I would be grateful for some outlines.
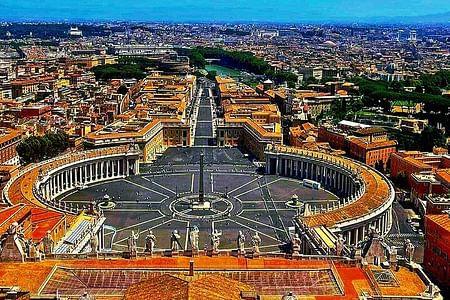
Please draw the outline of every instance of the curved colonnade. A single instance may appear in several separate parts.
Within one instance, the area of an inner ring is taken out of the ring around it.
[[[344,158],[316,152],[287,147],[268,145],[266,151],[266,173],[299,179],[309,179],[320,183],[326,189],[334,193],[340,197],[340,201],[309,208],[307,204],[304,213],[297,221],[309,228],[320,226],[325,226],[336,234],[342,233],[349,244],[356,244],[364,239],[370,227],[374,226],[383,237],[392,227],[392,205],[395,195],[393,186],[383,175],[371,168],[357,162]],[[127,146],[120,146],[66,154],[28,167],[22,170],[8,182],[3,191],[3,200],[11,205],[21,203],[48,208],[74,215],[87,207],[69,207],[65,203],[56,200],[58,196],[83,186],[124,177],[139,173],[139,149]]]
[[[3,190],[3,201],[11,205],[21,203],[47,208],[70,214],[77,214],[87,207],[73,207],[56,200],[58,196],[71,191],[82,186],[124,177],[139,173],[139,159],[140,151],[133,147],[121,146],[116,147],[92,150],[66,154],[58,157],[35,164],[30,165],[22,170],[8,182]]]
[[[395,196],[394,188],[391,182],[383,175],[377,171],[365,165],[346,158],[305,150],[289,147],[268,145],[266,151],[266,173],[299,179],[309,179],[321,183],[323,188],[332,192],[340,197],[339,203],[322,205],[310,210],[306,203],[303,215],[298,220],[301,225],[310,228],[324,226],[334,233],[343,235],[348,244],[356,244],[364,239],[372,226],[383,236],[388,233],[392,225],[392,206]]]

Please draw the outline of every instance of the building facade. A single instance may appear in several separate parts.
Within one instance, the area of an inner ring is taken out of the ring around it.
[[[425,239],[424,262],[424,268],[436,281],[441,287],[450,287],[450,215],[446,214],[434,214],[432,215],[427,215],[425,219]]]

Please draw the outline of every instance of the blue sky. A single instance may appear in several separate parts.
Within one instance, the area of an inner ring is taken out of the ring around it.
[[[355,20],[379,16],[387,17],[400,16],[411,16],[443,13],[450,11],[449,0],[349,0],[345,1],[337,0],[215,0],[76,0],[0,0],[0,19],[15,20],[124,20],[151,21],[232,21],[285,22],[319,21],[337,19]]]

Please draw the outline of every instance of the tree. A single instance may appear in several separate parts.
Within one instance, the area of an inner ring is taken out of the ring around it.
[[[133,64],[111,64],[109,65],[103,65],[97,66],[92,69],[97,80],[123,79],[133,78],[138,79],[142,79],[146,76],[144,72],[143,65]]]
[[[377,170],[382,173],[384,173],[385,172],[384,163],[382,160],[378,160],[375,164],[374,166],[376,170]]]
[[[194,49],[188,55],[190,61],[190,65],[201,69],[205,68],[206,62],[205,58],[204,57],[198,50]]]
[[[121,85],[118,89],[117,91],[119,94],[126,95],[128,91],[128,89],[125,85]]]
[[[424,74],[420,76],[420,80],[424,88],[426,93],[437,95],[441,95],[441,89],[443,89],[450,85],[450,71],[446,70],[442,70],[440,71],[439,71],[434,74]]]
[[[445,138],[443,132],[435,127],[431,126],[426,126],[420,135],[420,143],[419,143],[421,152],[422,151],[431,152],[435,146],[444,146],[445,144]]]
[[[201,72],[197,70],[194,72],[194,75],[197,77],[195,78],[205,77],[205,75]]]
[[[389,89],[394,91],[396,92],[400,92],[404,91],[404,83],[400,81],[392,81],[389,85]]]
[[[48,133],[42,137],[32,136],[25,139],[17,146],[16,150],[18,154],[25,163],[35,162],[52,157],[56,156],[67,149],[69,146],[68,136],[62,132],[56,133]]]
[[[217,77],[217,72],[215,71],[209,71],[206,77],[207,78],[211,80],[215,80],[216,75]]]
[[[404,171],[400,171],[395,179],[397,185],[402,188],[407,188],[408,184],[408,182],[406,174],[405,175]]]
[[[351,101],[350,108],[354,113],[361,111],[364,106],[364,104],[361,98],[360,97],[356,97]]]
[[[419,87],[416,92],[394,91],[393,89],[389,89],[389,85],[387,82],[371,80],[367,79],[368,78],[355,77],[350,80],[359,86],[360,93],[364,96],[364,106],[382,106],[385,110],[389,110],[391,101],[408,101],[412,103],[425,103],[425,111],[430,112],[447,112],[450,105],[450,99],[446,98],[441,95],[440,88],[444,88],[447,81],[446,77],[445,77],[448,71],[443,73],[437,72],[442,75],[436,75],[439,79],[434,78],[433,75],[421,75],[421,81],[426,92],[425,94],[421,93]]]

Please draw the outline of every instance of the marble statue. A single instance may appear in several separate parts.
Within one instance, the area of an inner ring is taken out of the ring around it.
[[[91,230],[90,235],[91,235],[90,242],[91,252],[96,254],[97,253],[98,253],[99,242],[98,235],[94,233],[95,232]]]
[[[245,236],[242,231],[239,231],[238,237],[237,239],[238,253],[241,254],[245,254]]]
[[[220,238],[222,234],[222,232],[219,232],[216,228],[211,235],[212,251],[213,253],[217,253],[219,252]]]
[[[147,235],[145,239],[145,252],[152,254],[153,254],[154,249],[156,242],[156,237],[151,230],[149,230]]]
[[[409,239],[406,239],[403,247],[405,259],[410,262],[413,262],[413,259],[415,247],[414,246]]]
[[[190,229],[189,236],[191,247],[191,249],[195,251],[198,251],[199,247],[198,245],[199,241],[199,229],[195,224],[191,230]]]
[[[127,243],[129,253],[130,252],[132,256],[136,255],[137,251],[137,240],[138,240],[140,235],[139,230],[135,235],[134,230],[132,230],[131,234],[128,238]]]
[[[77,299],[80,300],[94,300],[95,298],[87,293],[88,292],[84,292],[83,295],[82,295]]]
[[[254,232],[256,233],[252,236],[252,240],[253,251],[255,254],[259,254],[260,252],[260,245],[262,240],[257,231]]]
[[[43,241],[43,245],[44,253],[45,255],[49,255],[49,254],[53,253],[54,243],[53,238],[52,240],[51,232],[49,231],[47,231],[47,235],[44,237]]]
[[[340,234],[339,233],[338,238],[335,243],[336,255],[338,256],[342,256],[345,244],[345,239],[344,239],[342,234]]]
[[[24,262],[25,258],[30,256],[30,246],[32,242],[31,240],[26,240],[21,226],[17,222],[13,222],[9,227],[6,232],[1,238],[1,243],[0,260],[11,260]]]
[[[176,229],[172,232],[171,239],[171,250],[173,251],[177,251],[181,249],[182,247],[180,242],[181,236]]]
[[[301,240],[298,233],[296,233],[292,239],[292,251],[293,255],[299,255],[300,252]]]
[[[6,242],[7,234],[3,234],[5,235],[0,236],[0,252],[1,254],[2,250],[5,240]]]
[[[29,246],[29,257],[35,259],[39,260],[40,262],[41,258],[40,247],[39,243],[33,243],[32,240]]]

